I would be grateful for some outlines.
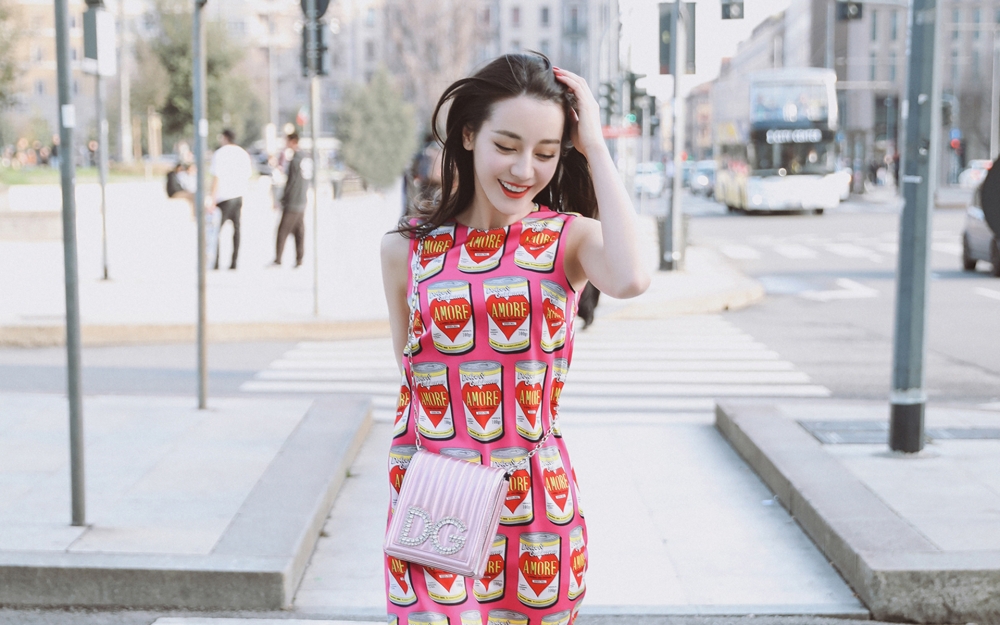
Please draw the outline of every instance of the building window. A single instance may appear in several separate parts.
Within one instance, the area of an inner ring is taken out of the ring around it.
[[[548,27],[550,23],[550,12],[549,7],[545,6],[541,7],[540,14],[540,25],[543,27]]]
[[[79,93],[79,85],[78,81],[74,79],[72,85],[72,90],[74,95],[78,95]]]
[[[489,26],[491,21],[491,14],[490,7],[486,7],[483,9],[482,18],[484,26]]]
[[[577,33],[579,24],[579,10],[577,6],[572,6],[569,10],[569,24],[571,32]]]
[[[869,80],[874,82],[877,78],[877,58],[876,53],[870,53],[870,65]]]
[[[374,61],[376,56],[375,45],[374,41],[369,40],[365,42],[365,57],[367,61]]]
[[[546,56],[550,56],[550,42],[546,39],[541,40],[539,46],[540,48],[540,52]]]
[[[511,8],[511,26],[516,28],[520,26],[520,8],[516,6]]]
[[[897,72],[897,60],[895,52],[890,52],[889,57],[889,80],[894,82],[896,80]]]
[[[36,80],[35,87],[34,91],[36,96],[45,96],[45,84],[43,80]]]
[[[980,36],[979,25],[981,21],[981,9],[977,8],[973,10],[973,23],[977,26],[973,32],[973,40],[979,40]]]
[[[958,50],[952,50],[951,55],[951,77],[953,85],[959,81],[959,75]]]
[[[980,70],[980,55],[978,50],[973,50],[972,55],[971,70],[973,75],[977,75]]]
[[[521,48],[519,40],[512,40],[510,44],[510,49],[512,53],[516,53],[520,51]]]
[[[877,41],[877,19],[878,15],[876,10],[872,10],[871,15],[871,32],[870,37],[872,41]]]
[[[366,12],[365,23],[367,27],[374,27],[376,19],[376,12],[374,7],[369,7]]]
[[[75,14],[71,14],[70,17],[70,28],[73,29],[77,28],[77,19]]]
[[[890,37],[892,41],[896,41],[898,37],[898,29],[899,13],[896,9],[891,12],[890,23]]]
[[[952,40],[955,41],[959,40],[960,36],[960,32],[958,28],[958,25],[961,20],[959,8],[952,11],[952,21],[954,28],[952,34]]]
[[[71,47],[71,60],[73,61],[77,61],[78,57],[77,49],[75,47]]]
[[[44,60],[44,54],[43,50],[41,46],[35,46],[33,53],[33,58],[35,62],[40,62]]]

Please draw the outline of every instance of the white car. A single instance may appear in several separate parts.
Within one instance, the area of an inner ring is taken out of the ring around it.
[[[662,194],[665,182],[664,171],[662,163],[656,162],[644,162],[637,165],[633,186],[636,196],[645,193],[649,197],[658,197]]]
[[[958,181],[960,188],[975,189],[982,183],[991,167],[992,161],[985,159],[976,159],[969,161],[967,168],[959,174]]]

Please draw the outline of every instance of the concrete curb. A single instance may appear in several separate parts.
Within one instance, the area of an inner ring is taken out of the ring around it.
[[[945,554],[875,495],[798,424],[770,404],[725,402],[716,405],[716,427],[755,471],[846,580],[878,620],[925,623],[1000,622],[1000,552],[986,551]]]
[[[208,325],[208,340],[212,342],[278,341],[321,340],[338,340],[354,338],[380,338],[389,336],[389,320],[368,321],[273,323],[213,323]],[[170,325],[82,325],[81,338],[83,346],[98,346],[167,343],[189,343],[196,340],[196,324],[174,324]],[[48,347],[65,345],[65,325],[38,326],[0,326],[0,347]]]
[[[259,480],[209,555],[11,552],[0,552],[0,605],[32,607],[155,608],[210,610],[280,610],[289,608],[329,512],[372,422],[370,399],[351,396],[316,400]]]

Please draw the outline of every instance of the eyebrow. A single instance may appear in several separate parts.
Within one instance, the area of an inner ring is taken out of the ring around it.
[[[506,136],[519,141],[523,140],[522,137],[510,131],[504,130],[494,130],[492,132]],[[556,139],[544,139],[539,142],[541,144],[561,144],[561,141]]]

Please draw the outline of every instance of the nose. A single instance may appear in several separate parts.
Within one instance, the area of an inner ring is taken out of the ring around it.
[[[519,181],[528,181],[533,175],[532,156],[531,152],[523,151],[511,168],[511,174]]]

